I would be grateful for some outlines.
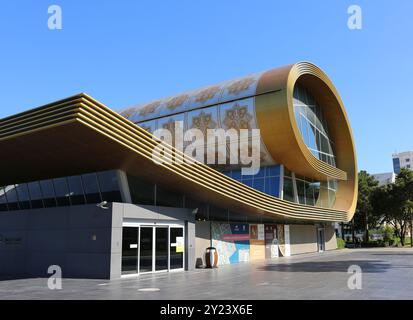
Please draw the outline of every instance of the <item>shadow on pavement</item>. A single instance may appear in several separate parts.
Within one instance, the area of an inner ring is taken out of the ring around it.
[[[310,273],[323,272],[347,272],[349,267],[353,265],[357,265],[361,268],[363,272],[370,273],[378,273],[385,272],[391,268],[391,264],[385,261],[373,260],[346,260],[344,261],[334,261],[312,262],[302,262],[283,264],[271,264],[263,266],[258,268],[259,271],[268,271],[291,272],[306,272]],[[404,266],[407,268],[411,268],[411,266]]]

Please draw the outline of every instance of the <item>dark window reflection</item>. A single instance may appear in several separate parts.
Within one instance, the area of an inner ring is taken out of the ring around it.
[[[43,208],[42,192],[41,191],[40,185],[38,181],[34,182],[32,182],[28,183],[28,187],[31,201],[31,207],[34,208]]]
[[[6,196],[8,203],[9,210],[19,210],[18,200],[17,195],[17,193],[14,185],[10,185],[5,188],[6,194]]]
[[[57,202],[59,206],[66,206],[70,205],[69,189],[68,184],[66,178],[58,178],[53,180],[54,182],[55,189]]]
[[[284,186],[283,195],[283,199],[286,200],[293,202],[294,202],[294,198],[293,183],[292,179],[287,177],[284,177]]]
[[[179,194],[173,192],[169,190],[164,189],[164,188],[157,185],[156,190],[156,204],[157,206],[176,207],[183,207],[183,196]]]
[[[129,187],[131,195],[132,201],[135,204],[151,205],[155,205],[155,197],[154,199],[155,192],[155,188],[154,184],[148,183],[142,179],[129,175],[128,178]]]
[[[155,271],[163,270],[168,269],[168,228],[161,227],[157,227],[156,230],[156,246],[155,267]]]
[[[28,188],[26,183],[22,184],[16,185],[16,190],[19,201],[19,205],[21,210],[26,209],[30,209],[30,200]]]
[[[76,205],[85,204],[85,198],[82,183],[80,176],[71,176],[73,177],[68,177],[69,193],[71,202],[72,205]]]
[[[82,179],[87,203],[98,203],[102,201],[99,188],[97,177],[96,173],[90,173],[92,174],[88,174],[82,175]]]
[[[0,211],[6,211],[8,210],[7,201],[5,191],[6,190],[2,187],[0,187]]]
[[[98,173],[98,178],[101,192],[102,196],[102,199],[109,202],[122,202],[122,198],[121,196],[120,189],[117,177],[116,171],[105,171],[107,172],[102,172]]]
[[[122,274],[134,273],[138,273],[138,249],[139,251],[138,245],[139,227],[123,227],[122,244]]]
[[[52,180],[42,180],[44,181],[40,181],[40,186],[42,191],[43,199],[43,200],[45,207],[55,207],[56,205],[55,193],[53,184]]]
[[[153,268],[152,269],[153,247],[153,228],[151,227],[141,227],[140,230],[140,248],[139,271],[142,272],[151,272]]]

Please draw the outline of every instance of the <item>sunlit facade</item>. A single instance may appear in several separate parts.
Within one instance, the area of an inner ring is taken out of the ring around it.
[[[1,168],[7,168],[0,177],[0,250],[1,272],[8,275],[44,275],[49,265],[62,266],[64,276],[113,279],[134,274],[190,270],[206,264],[206,248],[215,247],[218,252],[220,265],[276,258],[309,252],[320,252],[337,248],[333,223],[350,220],[354,213],[357,193],[357,167],[352,134],[342,102],[331,81],[318,67],[305,62],[259,73],[116,111],[110,109],[86,94],[80,94],[0,120]],[[227,163],[208,165],[185,156],[180,149],[168,144],[161,151],[156,148],[160,140],[153,135],[157,129],[174,129],[177,121],[183,124],[183,130],[196,129],[205,134],[208,129],[259,130],[259,170],[254,174],[242,174],[243,165],[228,162],[233,152],[238,153],[241,147],[253,148],[250,138],[240,142],[237,149],[231,148],[231,141],[225,146]],[[166,154],[185,162],[157,162]]]

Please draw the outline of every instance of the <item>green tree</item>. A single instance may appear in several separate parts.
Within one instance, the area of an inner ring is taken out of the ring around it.
[[[353,225],[353,229],[362,230],[364,231],[364,241],[367,243],[369,240],[369,226],[375,227],[377,223],[377,216],[373,214],[373,208],[372,204],[371,199],[373,192],[378,186],[378,181],[374,179],[375,178],[363,170],[358,173],[358,198],[356,210],[352,223]]]
[[[411,221],[413,210],[413,171],[406,169],[402,169],[400,173],[397,175],[395,183],[382,187],[378,188],[373,192],[371,200],[372,202],[373,211],[376,217],[381,220],[381,223],[385,222],[394,227],[395,233],[396,236],[400,237],[400,242],[404,247],[405,238]]]

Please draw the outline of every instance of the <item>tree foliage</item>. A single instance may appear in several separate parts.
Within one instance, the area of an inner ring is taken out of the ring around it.
[[[395,183],[381,187],[375,188],[370,198],[374,216],[380,224],[385,223],[394,227],[395,233],[396,236],[400,237],[401,244],[404,245],[404,240],[410,224],[413,211],[413,171],[406,169],[402,169],[400,173],[397,175]]]
[[[358,175],[358,198],[356,210],[353,220],[353,227],[357,230],[365,230],[365,241],[368,242],[368,231],[369,227],[374,227],[377,223],[377,216],[373,212],[373,207],[371,199],[374,191],[378,185],[378,181],[372,176],[365,171],[360,171]]]

